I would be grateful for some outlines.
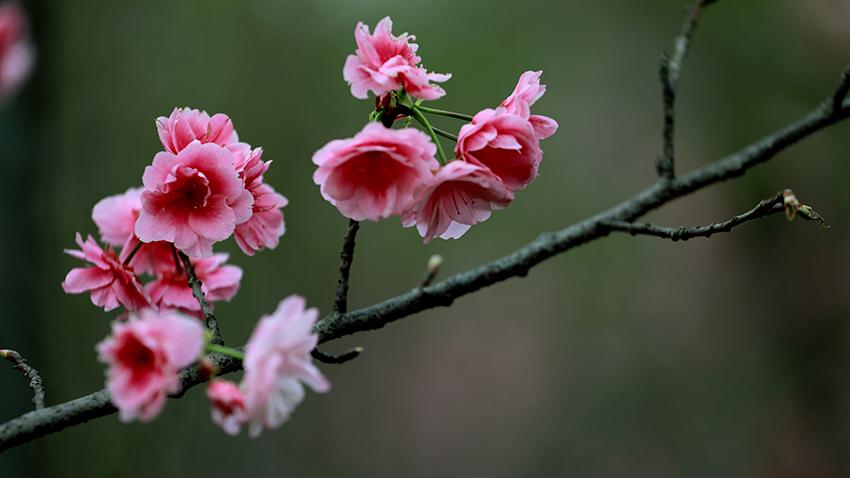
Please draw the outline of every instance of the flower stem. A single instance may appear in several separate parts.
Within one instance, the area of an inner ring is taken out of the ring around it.
[[[458,141],[458,136],[448,132],[435,127],[433,127],[435,133],[446,138],[456,142]]]
[[[244,353],[240,350],[225,346],[210,343],[206,345],[206,352],[212,352],[217,353],[231,357],[240,360],[244,360]]]
[[[409,108],[412,115],[425,129],[430,136],[436,147],[440,164],[443,165],[447,164],[447,159],[445,153],[434,129],[418,107]]]
[[[415,107],[425,113],[433,114],[438,115],[449,117],[466,121],[471,121],[473,118],[473,116],[461,113],[427,107],[421,106]]]
[[[135,255],[141,247],[143,243],[137,239],[136,240],[137,242],[129,254],[126,258],[123,263],[124,266],[128,266],[132,260]]]

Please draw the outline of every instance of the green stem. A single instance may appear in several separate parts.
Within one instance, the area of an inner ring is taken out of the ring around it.
[[[212,352],[217,353],[231,357],[240,360],[244,360],[244,353],[239,350],[225,346],[210,343],[206,345],[206,352]]]
[[[436,146],[439,160],[441,165],[447,164],[447,159],[444,151],[436,132],[427,119],[422,113],[418,107],[410,108],[412,116],[424,127]]]
[[[446,138],[456,142],[458,141],[458,136],[448,132],[435,127],[433,127],[435,133]]]
[[[415,107],[425,113],[433,114],[438,115],[445,116],[466,121],[471,121],[473,118],[473,116],[461,113],[427,107],[421,106]]]

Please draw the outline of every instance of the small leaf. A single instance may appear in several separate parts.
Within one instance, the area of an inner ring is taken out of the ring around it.
[[[829,229],[830,227],[825,221],[823,217],[811,207],[807,205],[799,205],[798,212],[804,219],[813,221],[817,223],[820,227],[825,229]]]

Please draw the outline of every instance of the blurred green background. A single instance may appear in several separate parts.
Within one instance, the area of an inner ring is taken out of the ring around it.
[[[537,266],[526,279],[514,279],[380,330],[327,345],[328,351],[363,344],[367,352],[347,365],[322,367],[335,386],[330,395],[310,395],[286,425],[255,440],[228,437],[211,423],[202,386],[169,404],[155,423],[123,425],[112,415],[0,454],[0,476],[294,476],[298,477],[721,476],[848,476],[850,472],[850,193],[850,125],[844,124],[815,135],[737,181],[721,184],[651,215],[650,220],[669,225],[710,223],[740,213],[783,187],[792,187],[803,201],[815,205],[834,227],[828,231],[775,216],[720,236],[681,243],[619,235],[593,243]],[[143,169],[160,148],[153,119],[185,105],[231,115],[243,141],[263,146],[273,165],[266,180],[290,199],[280,248],[248,259],[229,242],[225,248],[246,272],[239,295],[216,309],[229,343],[244,343],[257,319],[289,294],[300,293],[324,312],[330,308],[345,221],[320,195],[312,180],[311,153],[331,139],[351,136],[362,127],[373,103],[352,99],[340,72],[358,19],[373,25],[384,15],[393,16],[397,32],[415,32],[427,68],[455,74],[436,107],[472,112],[503,100],[525,69],[543,69],[548,92],[535,109],[560,121],[559,134],[546,141],[541,177],[510,205],[457,241],[421,244],[416,233],[393,220],[363,225],[353,270],[351,305],[363,307],[410,288],[420,279],[429,255],[444,255],[443,277],[510,252],[540,234],[589,216],[652,183],[661,121],[657,61],[680,27],[685,2],[677,0],[548,0],[459,2],[220,0],[157,1],[57,0],[28,3],[38,50],[37,72],[19,96],[0,109],[0,302],[0,345],[20,350],[45,377],[48,403],[59,403],[103,387],[103,370],[93,346],[106,335],[112,316],[90,305],[88,297],[63,295],[59,283],[76,261],[63,254],[77,231],[95,233],[90,207],[101,198],[139,184]],[[678,144],[680,172],[706,164],[803,115],[829,92],[850,55],[850,4],[845,0],[720,1],[704,17],[681,84]],[[0,366],[0,421],[30,408],[27,382],[8,366]],[[436,121],[446,129],[460,127],[454,120]]]

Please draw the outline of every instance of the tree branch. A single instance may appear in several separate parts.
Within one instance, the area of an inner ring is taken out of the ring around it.
[[[610,231],[627,232],[633,235],[646,235],[670,239],[674,241],[685,240],[697,237],[709,238],[714,234],[724,232],[730,232],[733,228],[746,222],[753,221],[785,210],[784,203],[784,195],[781,191],[771,197],[763,200],[752,209],[727,221],[704,226],[684,227],[671,228],[659,226],[648,223],[636,223],[624,221],[611,221],[603,223]]]
[[[27,413],[0,425],[0,452],[43,436],[117,412],[116,408],[112,405],[108,391],[104,389],[94,393],[63,403]],[[180,372],[180,391],[170,398],[180,398],[191,388],[207,380],[199,371],[198,366],[194,366]],[[218,354],[211,354],[207,357],[221,375],[241,370],[241,361]]]
[[[0,357],[12,363],[14,367],[30,380],[29,387],[33,392],[33,397],[32,401],[35,406],[36,410],[44,408],[44,401],[45,393],[42,379],[36,369],[29,365],[23,357],[17,351],[4,349],[0,351]]]
[[[631,221],[673,200],[712,185],[744,174],[747,170],[772,158],[779,152],[814,133],[850,117],[850,102],[845,100],[838,112],[833,112],[831,97],[806,116],[735,153],[667,183],[659,182],[608,210],[558,231],[541,234],[537,239],[508,255],[424,288],[417,288],[374,305],[345,314],[329,314],[315,326],[321,343],[357,333],[380,328],[392,322],[431,308],[449,306],[455,299],[512,277],[525,276],[533,266],[553,256],[607,235],[609,231],[604,224],[613,221]],[[26,414],[0,425],[0,451],[116,411],[109,402],[108,393],[103,390],[75,400]],[[239,370],[242,362],[226,357],[218,357],[217,367],[223,374]],[[180,396],[199,382],[184,377],[197,376],[197,369],[184,371]]]
[[[197,276],[190,258],[184,252],[177,252],[183,264],[188,280],[188,284],[192,289],[193,295],[199,304],[208,330],[212,333],[212,343],[219,345],[224,343],[218,322],[214,314],[211,306],[206,299],[202,287],[202,283]]]
[[[357,333],[380,328],[392,322],[430,308],[449,306],[455,299],[512,277],[525,276],[532,267],[549,258],[610,234],[607,224],[618,221],[630,222],[674,200],[714,184],[743,175],[748,170],[775,157],[778,153],[814,133],[846,119],[850,114],[850,102],[843,98],[836,109],[835,97],[846,93],[847,82],[842,80],[832,95],[804,117],[764,137],[737,152],[685,175],[669,180],[661,180],[630,198],[611,208],[561,230],[542,234],[537,239],[505,256],[425,287],[417,287],[407,292],[365,308],[345,313],[332,313],[322,319],[315,327],[320,343]],[[101,391],[61,404],[28,413],[0,425],[0,451],[116,411],[109,401],[108,392]],[[181,388],[178,397],[203,380],[196,366],[181,372]],[[241,361],[213,354],[216,366],[223,375],[241,369]]]

